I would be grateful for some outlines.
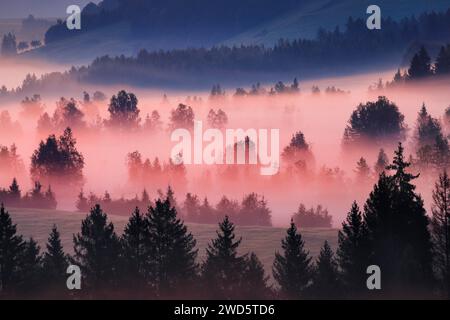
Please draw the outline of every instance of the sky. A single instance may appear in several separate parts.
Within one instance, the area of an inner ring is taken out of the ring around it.
[[[59,17],[65,17],[66,8],[70,5],[79,5],[81,8],[90,2],[98,3],[100,0],[29,0],[0,0],[0,19],[18,18],[22,18],[26,17],[30,14],[32,14],[36,17],[50,18]]]

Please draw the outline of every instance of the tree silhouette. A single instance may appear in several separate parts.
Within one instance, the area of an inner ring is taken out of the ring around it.
[[[342,281],[347,291],[349,296],[355,295],[365,288],[365,272],[368,265],[368,257],[370,256],[367,245],[367,236],[362,214],[356,202],[354,202],[345,220],[342,225],[342,229],[338,232],[338,243],[337,256],[339,264]]]
[[[140,111],[138,107],[137,108],[138,101],[137,97],[133,93],[129,93],[124,90],[120,90],[116,96],[115,94],[111,99],[108,109],[108,111],[110,114],[110,118],[106,121],[107,125],[114,127],[125,129],[136,129],[139,125],[140,119],[139,115]]]
[[[374,170],[378,178],[379,175],[384,171],[385,171],[389,163],[389,160],[383,148],[382,147],[379,151],[377,158],[377,160],[374,167]]]
[[[417,79],[421,79],[432,75],[431,60],[424,46],[421,46],[419,52],[414,55],[411,61],[410,66],[408,70],[408,75],[409,79],[413,80]]]
[[[150,237],[149,224],[145,216],[141,214],[139,208],[136,208],[125,227],[121,240],[125,262],[127,284],[132,290],[145,289],[148,285],[150,274],[149,262],[150,246]]]
[[[2,56],[7,57],[15,56],[17,53],[17,47],[16,38],[14,34],[10,33],[3,35],[3,38],[1,46],[1,52]]]
[[[112,223],[108,223],[107,216],[102,210],[99,205],[96,205],[82,222],[81,227],[81,232],[73,236],[74,248],[74,263],[80,267],[84,278],[84,283],[88,289],[93,289],[97,292],[101,293],[102,291],[115,286],[119,276],[118,271],[120,249],[120,245]]]
[[[436,75],[445,75],[450,73],[450,46],[448,43],[446,46],[442,46],[436,59],[435,67],[435,71]]]
[[[264,267],[254,252],[251,252],[245,260],[245,267],[242,286],[243,292],[242,297],[245,299],[268,299],[272,297],[271,289],[268,284],[269,277],[265,273]]]
[[[19,290],[20,290],[26,294],[29,294],[33,295],[39,288],[42,283],[42,258],[40,254],[40,248],[37,243],[33,238],[28,239],[30,240],[24,242],[24,247],[22,253],[20,257],[20,282],[18,286]]]
[[[217,237],[211,241],[206,250],[206,259],[202,266],[202,274],[203,280],[211,298],[216,299],[230,299],[238,297],[242,292],[242,278],[245,268],[245,256],[239,256],[237,251],[242,239],[235,241],[234,226],[227,215],[219,225],[219,231],[217,231]]]
[[[48,285],[60,290],[65,289],[65,285],[66,273],[68,265],[68,257],[63,250],[63,247],[61,243],[60,234],[57,229],[56,225],[53,225],[51,232],[47,241],[46,247],[46,251],[43,255],[42,263],[43,267],[44,278]]]
[[[408,173],[407,168],[411,165],[404,160],[403,147],[400,142],[392,163],[387,169],[395,171],[392,176],[381,175],[379,180],[366,203],[365,208],[365,220],[371,245],[371,262],[379,266],[383,272],[383,276],[386,282],[385,290],[394,294],[404,292],[407,287],[410,294],[421,294],[428,289],[433,277],[432,271],[431,238],[428,228],[428,221],[421,196],[415,193],[415,186],[410,182],[418,177]]]
[[[163,201],[160,199],[156,201],[155,205],[150,207],[147,217],[148,221],[150,252],[149,258],[151,262],[151,279],[156,291],[159,296],[174,295],[183,295],[183,290],[193,284],[197,277],[197,273],[198,266],[195,261],[197,255],[196,242],[191,233],[188,233],[187,228],[181,220],[177,218],[177,213],[168,197]]]
[[[309,252],[304,249],[304,242],[301,235],[297,230],[297,228],[292,220],[286,236],[282,241],[283,254],[276,252],[273,268],[273,275],[275,279],[280,287],[280,292],[283,297],[293,299],[297,299],[302,297],[307,289],[310,285],[312,280],[312,272],[311,257],[309,256]]]
[[[439,175],[439,178],[435,185],[432,196],[433,198],[431,227],[434,246],[434,263],[437,273],[438,278],[442,286],[443,291],[446,293],[446,297],[450,299],[450,179],[446,171],[445,171]]]
[[[325,241],[321,249],[315,265],[314,272],[312,291],[315,296],[322,299],[328,299],[337,298],[339,293],[339,280],[338,265],[333,252],[327,241]]]
[[[21,236],[16,234],[16,225],[13,224],[10,216],[2,204],[0,207],[0,292],[4,294],[13,291],[14,288],[18,281],[20,273],[20,269],[21,257],[25,247],[25,244]]]

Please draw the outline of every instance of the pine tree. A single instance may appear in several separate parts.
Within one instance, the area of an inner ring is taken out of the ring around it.
[[[283,254],[276,252],[273,268],[273,275],[275,279],[280,287],[280,292],[283,297],[295,299],[301,298],[305,291],[310,286],[312,279],[312,274],[311,257],[309,256],[309,252],[304,249],[304,242],[301,235],[297,230],[297,227],[291,219],[290,227],[287,231],[287,235],[282,241]]]
[[[371,244],[372,263],[380,266],[386,283],[385,290],[394,294],[423,294],[433,279],[432,269],[431,238],[428,228],[428,221],[421,196],[415,193],[415,186],[410,182],[418,177],[407,172],[410,163],[406,162],[403,154],[404,150],[400,142],[392,163],[387,169],[396,171],[392,176],[381,175],[378,183],[370,195],[365,206],[365,219]]]
[[[435,266],[437,270],[437,276],[447,297],[450,298],[450,178],[445,170],[439,177],[438,181],[435,184],[435,188],[432,195],[433,199],[432,210],[432,218],[431,223],[434,248]]]
[[[424,46],[422,46],[419,51],[419,52],[414,55],[411,61],[410,67],[408,70],[408,75],[409,79],[420,79],[432,75],[431,64],[431,60]]]
[[[437,57],[435,65],[435,71],[436,75],[442,75],[449,74],[450,72],[450,45],[446,45],[448,46],[442,46]]]
[[[11,201],[13,205],[18,205],[21,199],[21,191],[17,182],[16,178],[14,178],[11,185],[10,186],[8,192],[8,197]]]
[[[20,257],[20,282],[18,286],[19,290],[23,292],[23,294],[27,294],[31,295],[35,294],[40,285],[42,285],[42,258],[40,254],[40,248],[37,243],[32,237],[27,241],[25,241],[24,246],[22,253]]]
[[[337,255],[342,281],[348,295],[352,296],[358,294],[361,290],[365,288],[366,269],[368,265],[368,260],[369,254],[367,246],[366,232],[362,214],[356,202],[354,202],[345,220],[342,225],[342,229],[338,232],[338,244]]]
[[[271,290],[268,284],[269,277],[265,273],[264,266],[253,251],[252,251],[246,259],[245,264],[245,268],[243,278],[243,298],[256,300],[261,299],[267,299],[271,297]]]
[[[119,242],[112,223],[108,223],[107,216],[102,210],[99,205],[95,205],[87,216],[82,222],[81,228],[81,232],[74,236],[73,240],[74,244],[74,263],[80,267],[87,287],[95,290],[100,293],[102,289],[107,289],[113,286],[117,283],[120,248]]]
[[[177,218],[177,212],[168,196],[164,201],[160,199],[156,201],[155,206],[150,207],[147,217],[148,221],[150,250],[149,258],[152,263],[151,268],[151,279],[158,295],[161,296],[183,294],[183,290],[193,283],[197,276],[197,271],[198,267],[195,261],[197,256],[196,242],[191,233],[188,233],[187,228],[181,220]]]
[[[127,285],[131,288],[139,288],[141,289],[146,288],[150,272],[148,255],[149,256],[150,237],[149,226],[148,222],[144,215],[141,214],[139,208],[136,207],[125,228],[121,240],[126,268]]]
[[[2,204],[0,208],[0,293],[6,293],[11,292],[19,277],[20,267],[20,259],[25,246],[22,236],[16,234],[16,225],[13,224],[10,216]]]
[[[43,256],[43,271],[45,279],[49,285],[57,287],[61,289],[65,289],[65,285],[66,273],[68,265],[68,256],[64,253],[62,244],[61,243],[60,234],[55,224],[53,226],[46,245],[46,251]]]
[[[338,298],[339,280],[338,265],[335,258],[332,250],[327,241],[325,241],[323,246],[320,251],[319,255],[317,259],[316,264],[314,271],[314,277],[312,290],[314,295],[319,298],[324,299]]]
[[[219,230],[216,238],[211,241],[206,250],[206,259],[202,266],[202,274],[203,280],[211,298],[216,299],[230,299],[239,297],[242,292],[242,276],[244,272],[246,257],[238,255],[237,251],[242,239],[235,241],[234,225],[230,221],[227,215],[219,225]]]

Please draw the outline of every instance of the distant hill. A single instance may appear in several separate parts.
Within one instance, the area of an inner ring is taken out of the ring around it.
[[[349,16],[356,18],[367,18],[366,9],[372,2],[368,0],[241,0],[192,0],[188,2],[184,0],[157,0],[153,1],[135,0],[104,0],[98,4],[90,3],[82,11],[82,31],[69,31],[62,21],[49,29],[46,34],[47,46],[30,54],[62,62],[87,62],[98,56],[105,55],[136,55],[140,49],[155,50],[219,45],[259,44],[271,45],[281,38],[314,38],[321,27],[328,30],[334,29],[338,25],[344,27]],[[376,3],[382,8],[382,18],[390,16],[397,20],[407,16],[418,15],[426,11],[444,11],[450,8],[450,0],[380,0]]]

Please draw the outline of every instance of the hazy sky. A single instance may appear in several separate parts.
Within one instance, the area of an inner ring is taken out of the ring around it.
[[[29,0],[0,0],[0,19],[11,18],[22,18],[32,14],[37,17],[64,17],[68,5],[78,5],[83,8],[87,3],[92,2],[97,3],[101,0]]]

